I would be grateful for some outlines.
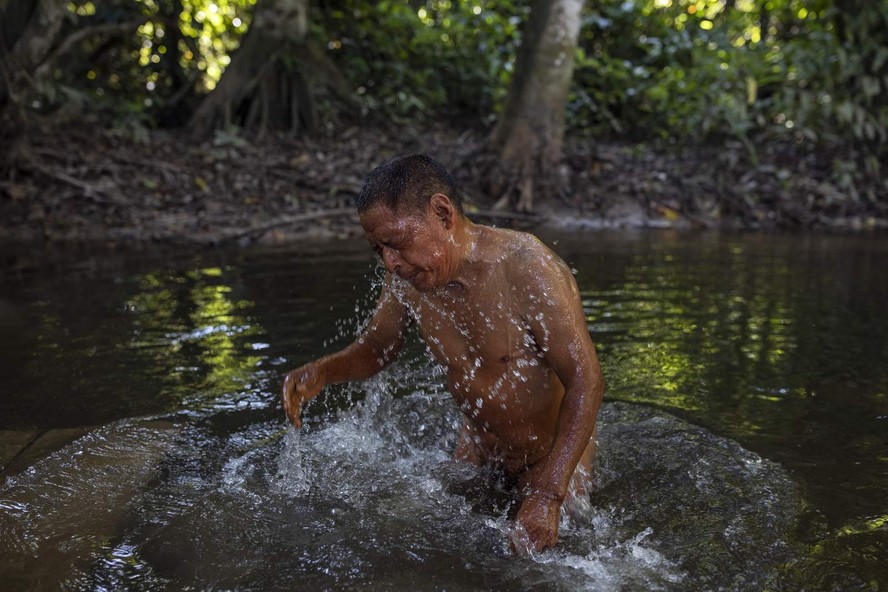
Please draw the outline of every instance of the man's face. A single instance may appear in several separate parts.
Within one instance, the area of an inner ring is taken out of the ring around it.
[[[449,266],[447,245],[451,242],[451,236],[443,221],[432,213],[430,208],[424,212],[396,212],[384,205],[378,205],[360,215],[360,219],[368,239],[381,260],[386,270],[409,282],[419,291],[427,291],[447,284]]]

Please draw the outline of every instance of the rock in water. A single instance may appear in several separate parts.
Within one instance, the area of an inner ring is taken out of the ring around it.
[[[33,590],[56,590],[75,577],[94,553],[119,531],[122,522],[138,502],[140,494],[173,443],[177,430],[173,423],[156,422],[118,422],[93,431],[62,448],[21,473],[8,478],[0,488],[0,580],[10,589]]]
[[[598,513],[610,516],[607,525],[617,525],[620,531],[637,532],[649,527],[652,531],[647,543],[662,551],[686,576],[681,585],[693,589],[763,590],[796,551],[791,543],[802,508],[801,496],[797,485],[781,466],[743,448],[737,442],[719,437],[706,430],[659,410],[625,403],[610,403],[602,409],[596,489],[592,501]],[[595,535],[607,539],[606,528]]]

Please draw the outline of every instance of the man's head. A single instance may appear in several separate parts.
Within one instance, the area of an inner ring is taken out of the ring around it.
[[[357,211],[361,214],[378,205],[385,205],[395,213],[400,215],[409,212],[424,212],[432,196],[439,193],[448,197],[458,211],[462,213],[461,201],[452,178],[444,167],[429,157],[421,154],[414,154],[393,159],[374,169],[365,179],[357,201]]]
[[[365,180],[358,199],[358,209],[362,224],[369,240],[388,271],[408,281],[419,290],[424,291],[443,286],[453,278],[459,265],[461,254],[460,242],[465,220],[453,180],[443,167],[425,155],[412,155],[392,160],[373,170]]]

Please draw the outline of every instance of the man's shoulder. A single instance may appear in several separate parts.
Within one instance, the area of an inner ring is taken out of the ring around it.
[[[495,235],[496,251],[495,260],[505,268],[513,278],[532,275],[547,268],[552,271],[561,272],[568,269],[562,259],[556,254],[537,237],[530,233],[508,229],[490,228]]]
[[[494,246],[493,250],[499,259],[503,261],[514,258],[535,257],[543,257],[549,250],[547,246],[534,235],[529,233],[515,230],[491,227],[486,227],[491,237],[490,241]]]

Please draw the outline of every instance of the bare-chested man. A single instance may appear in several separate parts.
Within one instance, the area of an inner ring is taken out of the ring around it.
[[[474,224],[464,216],[452,179],[442,167],[426,156],[416,155],[396,159],[374,170],[365,181],[358,203],[361,224],[387,272],[376,310],[364,333],[347,348],[291,371],[284,380],[283,405],[289,420],[299,428],[301,405],[316,396],[327,384],[366,379],[381,371],[399,355],[408,326],[414,322],[437,360],[447,368],[447,387],[466,417],[453,454],[455,459],[497,468],[516,484],[521,500],[510,540],[515,551],[539,550],[556,544],[560,510],[566,499],[583,493],[595,451],[595,426],[604,388],[596,352],[588,332],[575,280],[564,262],[532,235]]]

